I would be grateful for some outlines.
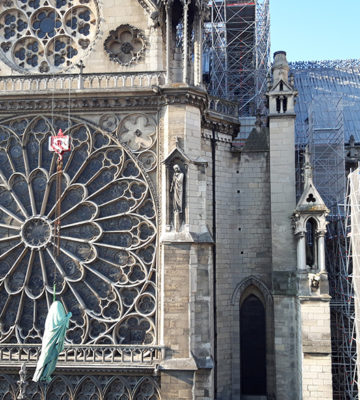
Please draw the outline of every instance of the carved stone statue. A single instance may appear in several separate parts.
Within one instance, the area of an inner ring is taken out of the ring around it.
[[[175,164],[173,167],[174,172],[173,177],[170,188],[170,193],[173,193],[173,219],[175,230],[178,231],[180,226],[180,215],[183,211],[183,191],[184,177],[184,173],[182,173],[180,168],[178,164]]]
[[[26,388],[28,385],[28,383],[26,379],[27,372],[26,367],[26,363],[22,363],[19,373],[20,379],[21,380],[17,381],[19,388],[19,393],[17,398],[18,400],[22,400],[27,398],[26,393]]]

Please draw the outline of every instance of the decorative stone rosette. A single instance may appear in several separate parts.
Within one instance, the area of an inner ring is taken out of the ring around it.
[[[136,113],[124,116],[119,116],[113,113],[102,114],[99,124],[106,131],[117,137],[119,141],[129,149],[140,162],[147,173],[152,177],[152,176],[157,164],[156,147],[156,123],[151,115]]]
[[[142,31],[130,25],[121,25],[115,30],[111,31],[104,43],[104,47],[111,60],[125,66],[138,62],[145,52],[147,43],[144,35]]]
[[[97,33],[99,17],[97,0],[5,0],[0,3],[0,55],[9,66],[21,72],[33,72],[48,73],[59,72],[75,64],[79,59],[84,57],[86,51],[90,49]]]
[[[154,199],[146,173],[131,153],[116,138],[92,125],[73,120],[69,126],[67,120],[59,118],[31,117],[19,119],[12,119],[0,125],[0,342],[39,343],[42,337],[45,319],[52,297],[52,284],[56,281],[57,297],[73,315],[66,338],[70,343],[127,344],[152,344],[156,343],[155,326],[156,298],[156,266],[155,261],[157,220]],[[48,139],[60,128],[71,137],[72,150],[64,155],[61,207],[60,254],[57,258],[54,251],[54,236],[56,168],[56,156],[48,151]]]

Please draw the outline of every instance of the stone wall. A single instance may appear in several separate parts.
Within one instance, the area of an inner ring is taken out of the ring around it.
[[[331,355],[330,316],[329,299],[321,299],[312,297],[307,299],[303,299],[301,303],[302,331],[302,348],[303,352],[302,371],[303,399],[332,399],[332,393]]]
[[[245,289],[258,288],[258,295],[264,301],[267,315],[267,343],[268,389],[269,393],[275,393],[274,370],[273,324],[273,314],[271,294],[271,234],[269,201],[270,196],[268,151],[264,148],[257,151],[244,151],[240,154],[226,141],[227,137],[220,134],[216,143],[216,184],[216,242],[217,338],[217,399],[225,400],[240,397],[240,302],[244,299]],[[212,187],[211,139],[204,139],[202,146],[203,154],[209,164],[207,171],[207,185]],[[212,191],[208,189],[207,196],[208,209],[207,214],[211,218]],[[208,217],[208,226],[212,226],[212,220]],[[211,137],[211,132],[206,132],[205,137]]]

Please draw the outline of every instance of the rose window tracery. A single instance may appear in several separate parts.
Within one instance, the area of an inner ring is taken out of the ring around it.
[[[125,66],[132,64],[130,63],[138,62],[145,52],[146,46],[146,40],[144,34],[138,29],[129,25],[120,25],[117,29],[110,32],[110,34],[104,43],[104,47],[111,60],[119,63]]]
[[[157,164],[156,147],[156,125],[154,117],[146,114],[136,113],[124,116],[117,115],[113,113],[106,113],[101,116],[99,120],[99,125],[106,131],[117,137],[121,143],[127,146],[136,157],[152,180],[155,186],[156,184],[156,178],[155,169]]]
[[[4,61],[11,67],[21,72],[27,71],[44,73],[61,71],[75,64],[79,59],[84,57],[86,51],[90,49],[90,44],[94,41],[98,28],[98,11],[97,0],[13,0],[0,3],[0,31],[1,47],[0,54]]]
[[[57,297],[73,315],[66,338],[70,343],[127,344],[154,344],[156,340],[155,329],[156,297],[156,210],[153,196],[146,174],[134,156],[112,135],[82,122],[72,121],[70,127],[67,120],[59,118],[52,120],[45,117],[31,117],[10,120],[0,126],[0,342],[40,343],[48,308],[51,303],[53,282],[56,281]],[[56,258],[54,250],[54,236],[56,168],[56,156],[48,151],[48,140],[60,127],[71,136],[72,150],[64,156],[64,170],[62,182],[60,245],[60,255]]]

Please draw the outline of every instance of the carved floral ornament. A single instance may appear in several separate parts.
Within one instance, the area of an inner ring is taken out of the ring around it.
[[[111,60],[125,66],[138,62],[144,53],[147,45],[145,37],[142,31],[130,25],[120,25],[116,30],[110,31],[110,34],[104,43],[104,47]]]
[[[84,57],[85,53],[89,50],[96,36],[99,21],[97,0],[5,0],[0,3],[0,33],[1,45],[0,54],[3,60],[12,68],[22,72],[27,71],[45,73],[58,72],[68,68]]]
[[[92,125],[72,119],[70,127],[67,120],[55,117],[53,122],[45,117],[10,119],[0,127],[0,342],[40,343],[45,319],[51,301],[52,286],[55,279],[57,283],[57,298],[73,315],[67,335],[69,343],[128,344],[154,344],[156,340],[155,323],[156,301],[156,271],[155,258],[157,218],[153,195],[148,183],[147,175],[129,150],[122,146],[116,138]],[[54,237],[56,158],[47,148],[49,135],[54,134],[60,128],[72,137],[72,151],[64,155],[64,171],[62,192],[60,256],[54,258]]]
[[[124,117],[119,116],[113,113],[107,113],[102,115],[99,122],[101,127],[106,131],[115,135],[122,144],[127,146],[136,156],[143,166],[147,173],[153,171],[156,166],[157,157],[155,152],[156,138],[156,124],[153,118],[149,115],[138,113],[128,115]]]

